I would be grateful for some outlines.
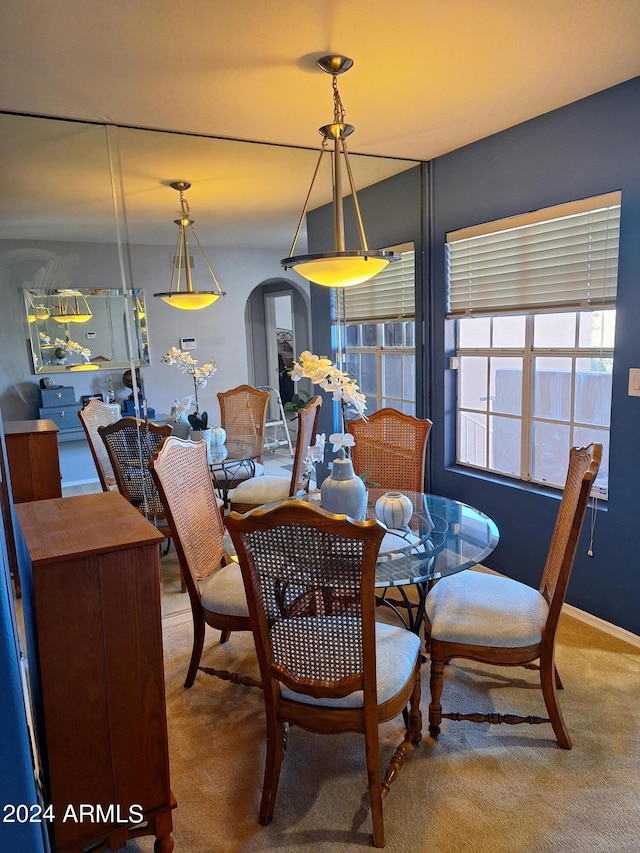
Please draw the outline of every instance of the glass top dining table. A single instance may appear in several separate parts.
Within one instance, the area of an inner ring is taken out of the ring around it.
[[[492,519],[478,509],[453,499],[426,493],[404,491],[413,504],[413,513],[407,527],[399,530],[389,529],[382,541],[377,560],[375,585],[378,592],[378,603],[392,608],[410,630],[418,632],[424,617],[424,604],[428,590],[433,581],[479,564],[495,549],[499,540],[499,531]],[[375,502],[387,490],[371,487],[368,491],[367,518],[375,518]],[[393,598],[388,594],[389,588],[395,588],[400,598]]]

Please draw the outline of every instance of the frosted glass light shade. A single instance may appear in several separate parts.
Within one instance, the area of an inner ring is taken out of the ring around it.
[[[281,262],[285,269],[291,268],[310,281],[320,285],[332,287],[345,287],[357,285],[370,279],[383,270],[389,263],[397,257],[393,252],[361,250],[307,255],[288,258]]]

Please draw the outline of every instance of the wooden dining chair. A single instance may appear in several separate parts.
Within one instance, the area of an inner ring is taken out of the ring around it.
[[[308,491],[310,470],[306,470],[305,461],[309,447],[314,442],[318,427],[322,398],[315,395],[298,414],[298,427],[292,473],[291,477],[284,477],[273,475],[266,475],[249,479],[238,484],[233,493],[231,509],[238,512],[246,512],[258,506],[295,496]]]
[[[173,433],[171,424],[161,425],[138,420],[134,417],[124,417],[114,423],[98,427],[98,433],[105,446],[112,467],[119,492],[166,536],[167,544],[164,554],[168,553],[171,537],[163,505],[148,468],[150,460],[163,439]]]
[[[494,723],[551,723],[559,746],[568,750],[572,746],[555,691],[562,687],[554,661],[555,638],[558,621],[567,588],[590,492],[599,468],[602,455],[602,444],[593,444],[587,447],[571,449],[567,477],[538,591],[510,578],[468,570],[440,580],[427,595],[425,629],[431,656],[429,731],[434,738],[439,734],[441,718]],[[549,718],[492,713],[443,713],[441,703],[444,667],[451,659],[460,657],[495,665],[539,668],[542,692]]]
[[[260,682],[250,677],[224,670],[199,667],[203,649],[206,624],[221,632],[221,643],[225,643],[233,631],[251,631],[246,597],[240,569],[225,549],[223,521],[210,474],[205,443],[171,437],[166,439],[150,462],[150,470],[166,511],[167,518],[190,600],[194,629],[193,649],[184,685],[186,689],[192,686],[199,668],[208,674],[250,686],[260,686]]]
[[[253,436],[265,436],[267,413],[270,397],[270,392],[244,384],[217,395],[220,408],[221,425],[228,437]],[[230,465],[213,470],[214,481],[219,484],[223,483],[226,491],[235,487],[239,483],[252,477],[264,475],[264,468],[260,457],[251,466],[241,463],[234,466]]]
[[[97,471],[101,486],[103,491],[108,491],[113,488],[117,487],[116,479],[106,447],[98,432],[98,427],[114,423],[121,418],[121,409],[118,403],[106,403],[99,400],[92,400],[77,413],[88,441],[89,446]]]
[[[355,445],[352,449],[352,459],[355,472],[360,476],[365,476],[372,485],[391,490],[423,492],[424,488],[426,446],[432,423],[429,419],[420,419],[400,412],[392,408],[383,408],[369,415],[366,420],[358,419],[347,421],[347,429],[354,437]]]
[[[290,723],[320,734],[354,731],[364,734],[374,845],[384,847],[382,802],[408,751],[421,741],[420,686],[420,641],[415,634],[395,625],[374,623],[374,586],[377,555],[385,530],[375,519],[358,523],[299,501],[287,501],[270,508],[257,509],[245,515],[232,513],[225,519],[240,561],[262,679],[266,715],[267,749],[259,822],[266,826],[272,819],[281,767]],[[380,767],[378,724],[402,714],[409,702],[408,731],[392,758],[383,779]]]

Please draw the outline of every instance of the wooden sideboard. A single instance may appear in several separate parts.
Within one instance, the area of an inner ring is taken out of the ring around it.
[[[58,446],[58,428],[52,420],[7,421],[4,425],[5,439],[14,503],[60,497],[62,493]]]
[[[55,817],[51,825],[52,846],[58,853],[78,851],[101,844],[100,849],[118,849],[138,835],[155,835],[157,853],[169,853],[173,849],[172,816],[175,800],[170,789],[161,622],[159,545],[163,536],[116,491],[23,503],[16,506],[16,515],[28,554],[27,565],[21,567],[26,621],[33,619],[37,661],[30,661],[30,675],[37,679],[32,688],[39,696],[36,726],[49,797]]]

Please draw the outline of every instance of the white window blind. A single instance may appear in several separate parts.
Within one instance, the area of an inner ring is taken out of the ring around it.
[[[527,312],[574,310],[615,305],[617,281],[621,192],[609,194],[547,209],[447,234],[446,256],[448,292],[447,317]]]
[[[362,322],[378,322],[386,320],[411,319],[415,317],[415,252],[411,243],[392,248],[402,256],[399,261],[391,263],[373,278],[363,284],[341,290],[342,299],[337,299],[339,314],[343,312],[342,302],[344,298],[344,312],[347,322],[355,323]]]

